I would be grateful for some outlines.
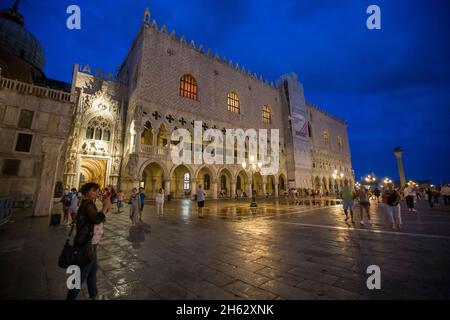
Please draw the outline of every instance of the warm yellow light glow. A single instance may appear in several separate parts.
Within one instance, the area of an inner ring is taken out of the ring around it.
[[[246,162],[243,162],[242,165],[242,166],[245,170],[246,166]]]

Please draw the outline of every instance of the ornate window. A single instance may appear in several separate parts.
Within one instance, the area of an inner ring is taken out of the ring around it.
[[[87,139],[91,139],[109,141],[111,140],[111,126],[109,121],[104,118],[100,116],[94,118],[90,120],[87,126],[86,133],[86,137]]]
[[[188,74],[186,74],[181,77],[180,82],[179,94],[181,97],[185,97],[194,100],[198,100],[198,94],[197,96],[198,88],[198,87],[196,79],[192,76]]]
[[[141,134],[141,144],[148,145],[152,145],[153,143],[153,130],[152,125],[150,121],[147,121],[144,126],[144,129]]]
[[[229,93],[228,94],[228,99],[227,97],[228,103],[228,111],[239,114],[240,112],[240,101],[238,96],[235,92],[231,92]]]
[[[271,111],[269,106],[268,105],[264,105],[263,108],[262,116],[263,120],[263,123],[267,124],[271,124]]]
[[[337,138],[337,142],[339,147],[339,150],[342,150],[343,148],[342,139],[339,135]]]
[[[325,144],[328,144],[329,142],[329,133],[328,129],[324,129],[323,132],[323,139]]]
[[[190,189],[190,175],[187,171],[184,175],[184,189],[185,191]]]

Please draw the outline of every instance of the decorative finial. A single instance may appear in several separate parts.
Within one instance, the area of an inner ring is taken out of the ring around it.
[[[20,0],[15,0],[13,5],[12,8],[13,10],[17,12],[19,7]]]
[[[143,23],[149,25],[151,22],[151,16],[150,11],[148,5],[145,10],[143,19]]]

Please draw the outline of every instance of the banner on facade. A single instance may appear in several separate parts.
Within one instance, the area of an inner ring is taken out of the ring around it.
[[[292,115],[292,126],[293,134],[295,137],[306,138],[308,133],[308,123],[306,117],[303,113],[297,112],[293,112]]]

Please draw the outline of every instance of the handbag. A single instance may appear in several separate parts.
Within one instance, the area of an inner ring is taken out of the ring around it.
[[[92,244],[90,239],[83,245],[79,247],[72,246],[69,242],[71,234],[74,228],[75,224],[73,224],[70,231],[58,260],[58,266],[66,270],[69,266],[74,265],[81,267],[85,266],[92,262],[94,258],[94,248]]]

